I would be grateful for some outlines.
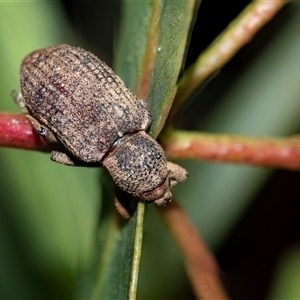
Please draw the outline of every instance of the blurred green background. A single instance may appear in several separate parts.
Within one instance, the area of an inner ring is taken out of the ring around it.
[[[0,152],[0,299],[71,298],[76,293],[80,275],[90,268],[94,255],[101,205],[101,170],[95,169],[66,167],[50,162],[49,154],[2,148]],[[233,298],[250,299],[273,298],[300,298],[298,281],[300,260],[298,227],[300,175],[296,172],[280,171],[273,172],[269,169],[189,161],[180,163],[188,169],[191,178],[176,189],[178,199],[210,246],[214,249],[223,271],[222,279]],[[180,112],[175,124],[181,128],[205,131],[245,134],[253,136],[276,135],[287,135],[299,132],[300,90],[300,3],[293,2],[283,9],[276,18],[261,31],[205,88],[197,98]],[[76,2],[66,1],[20,2],[0,1],[0,111],[19,111],[10,97],[11,89],[19,90],[19,70],[22,59],[33,50],[60,43],[67,43],[79,45],[95,53],[110,65],[113,65],[113,54],[116,45],[120,10],[118,1]],[[147,215],[139,294],[139,299],[179,299],[193,297],[185,275],[180,254],[174,242],[157,216],[154,207],[149,206]],[[205,0],[201,5],[186,62],[187,67],[245,6],[248,2],[228,1],[218,6]]]

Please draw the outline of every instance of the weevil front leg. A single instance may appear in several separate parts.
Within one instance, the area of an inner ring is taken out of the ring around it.
[[[133,214],[136,208],[136,199],[134,199],[127,193],[122,190],[116,186],[115,185],[114,194],[115,194],[114,197],[115,206],[119,214],[125,219],[129,219]]]
[[[163,197],[156,200],[153,202],[158,206],[162,207],[166,206],[167,203],[171,202],[172,198],[172,194],[170,190],[168,190],[164,195]]]
[[[50,159],[55,162],[65,165],[71,166],[75,166],[75,163],[66,153],[58,151],[52,151],[51,154]]]
[[[21,93],[15,92],[17,91],[13,91],[12,90],[11,95],[14,101],[20,108],[24,114],[28,114],[29,112],[27,108],[26,102],[24,98]]]

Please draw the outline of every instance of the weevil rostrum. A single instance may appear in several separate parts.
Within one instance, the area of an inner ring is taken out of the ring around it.
[[[13,93],[14,98],[35,129],[47,142],[61,144],[63,150],[53,150],[50,157],[53,161],[67,165],[87,164],[98,164],[104,166],[110,173],[116,185],[126,192],[147,202],[153,202],[160,206],[164,206],[170,201],[172,196],[170,188],[178,183],[184,182],[187,178],[187,171],[178,165],[167,161],[163,150],[159,144],[151,137],[146,132],[151,122],[151,118],[145,102],[137,99],[118,76],[103,62],[91,53],[78,47],[63,44],[35,51],[27,56],[24,60],[21,67],[21,86],[22,94]]]

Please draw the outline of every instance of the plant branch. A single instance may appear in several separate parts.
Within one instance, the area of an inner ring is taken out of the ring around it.
[[[275,167],[293,170],[300,170],[300,135],[297,135],[285,138],[267,138],[269,137],[254,138],[242,136],[201,133],[181,131],[171,131],[166,134],[162,145],[168,157],[180,159],[191,159],[215,161],[231,163],[244,163],[267,167]]]
[[[263,137],[257,138],[242,136],[232,135],[191,132],[176,130],[172,131],[170,130],[162,137],[162,145],[168,157],[175,159],[192,159],[231,163],[245,163],[259,166],[283,168],[293,170],[300,170],[300,136],[297,135],[285,138],[275,138]],[[26,117],[21,114],[0,112],[0,146],[47,152],[50,152],[52,147],[45,142],[35,131]]]
[[[21,114],[13,113],[0,112],[0,146],[5,147],[20,148],[30,150],[36,150],[40,151],[49,152],[50,148],[48,144],[39,136],[33,128],[29,121],[25,116]]]
[[[176,241],[184,256],[187,273],[194,290],[197,299],[228,299],[228,297],[222,286],[218,277],[218,267],[213,256],[203,240],[198,234],[185,213],[174,199],[166,207],[158,209],[163,219]]]
[[[230,23],[226,29],[219,35],[205,51],[201,53],[196,62],[185,71],[179,82],[178,90],[173,104],[169,118],[172,118],[182,104],[196,89],[198,87],[211,76],[219,71],[244,45],[248,43],[261,28],[272,19],[281,8],[288,2],[287,0],[275,1],[266,1],[256,0],[247,6],[234,21]]]

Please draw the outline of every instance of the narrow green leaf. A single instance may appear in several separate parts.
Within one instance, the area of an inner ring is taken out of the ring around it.
[[[114,195],[113,190],[113,186],[108,174],[105,174],[108,176],[101,178],[104,186],[103,195],[104,200],[101,221],[99,226],[97,255],[92,265],[93,266],[91,270],[82,275],[80,284],[76,298],[79,299],[135,299],[136,294],[139,268],[142,244],[144,212],[145,205],[142,203],[137,204],[140,206],[129,220],[123,220],[121,216],[117,213],[115,208],[112,204]]]
[[[135,2],[123,1],[122,6],[122,15],[119,30],[119,40],[116,54],[114,64],[115,65],[114,70],[124,81],[127,86],[134,92],[136,92],[143,72],[143,61],[145,54],[147,51],[148,39],[151,28],[151,19],[156,6],[155,1],[137,1]]]
[[[170,1],[166,0],[161,2],[162,8],[159,20],[157,44],[157,54],[151,81],[151,86],[148,100],[152,116],[152,123],[150,131],[156,137],[161,130],[167,117],[177,90],[177,82],[182,66],[188,39],[190,29],[195,10],[198,8],[195,1]]]
[[[152,117],[152,122],[150,133],[156,137],[162,128],[171,106],[175,94],[177,89],[177,80],[182,66],[192,20],[195,13],[200,3],[199,1],[174,1],[166,0],[163,1],[124,2],[124,15],[122,23],[121,21],[120,41],[116,58],[116,71],[130,88],[135,91],[138,97],[148,101],[150,110]]]
[[[178,1],[151,1],[133,2],[123,1],[123,13],[120,28],[120,33],[115,63],[115,71],[136,94],[140,98],[145,100],[149,98],[149,107],[153,117],[152,132],[157,135],[166,117],[161,118],[161,114],[168,111],[177,88],[176,84],[183,59],[190,26],[194,11],[195,2],[191,1],[184,2]],[[114,217],[110,218],[102,225],[100,230],[105,232],[106,238],[101,253],[106,257],[99,261],[98,278],[92,298],[111,299],[135,299],[136,297],[143,236],[143,227],[145,211],[145,203],[139,203],[135,215],[128,221],[121,225]]]
[[[128,299],[129,290],[128,285],[130,281],[134,248],[134,241],[136,222],[136,215],[132,216],[128,221],[123,220],[117,213],[112,204],[114,195],[110,193],[113,191],[111,185],[108,191],[109,184],[106,184],[107,193],[104,192],[105,203],[103,209],[103,217],[99,229],[99,252],[101,255],[98,263],[97,278],[93,293],[90,299]]]

